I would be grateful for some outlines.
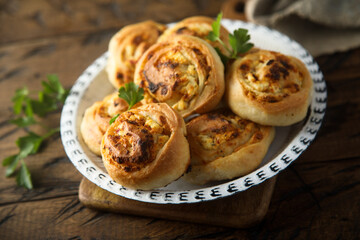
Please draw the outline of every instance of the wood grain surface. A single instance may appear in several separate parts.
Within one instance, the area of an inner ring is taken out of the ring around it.
[[[360,48],[345,52],[321,56],[316,59],[325,76],[328,92],[328,107],[323,125],[314,142],[289,168],[279,174],[268,213],[263,221],[254,227],[246,229],[238,229],[166,220],[159,218],[110,213],[88,209],[79,202],[78,191],[82,176],[68,160],[58,136],[51,138],[41,153],[26,159],[27,164],[33,176],[35,189],[30,191],[17,187],[14,178],[5,178],[5,168],[0,167],[0,239],[360,239],[360,89]],[[16,89],[25,85],[34,90],[40,89],[40,84],[47,74],[56,73],[64,85],[69,88],[85,68],[107,49],[109,38],[122,26],[147,19],[151,19],[165,23],[175,21],[193,15],[203,15],[215,17],[225,1],[189,0],[180,1],[172,0],[143,1],[131,0],[112,1],[108,0],[78,1],[64,0],[2,0],[0,4],[0,108],[0,159],[18,152],[14,141],[25,133],[7,122],[12,116],[11,99]],[[58,126],[60,111],[50,115],[46,121],[49,125]]]

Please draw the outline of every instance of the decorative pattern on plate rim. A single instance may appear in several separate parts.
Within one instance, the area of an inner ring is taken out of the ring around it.
[[[223,19],[222,23],[230,32],[239,27],[248,29],[250,33],[256,32],[265,36],[269,39],[269,35],[275,41],[279,41],[291,47],[291,48],[306,65],[311,74],[314,84],[314,90],[313,97],[310,108],[310,112],[305,124],[296,136],[291,140],[283,151],[265,165],[249,174],[231,181],[211,187],[201,188],[194,190],[152,190],[146,191],[129,189],[122,186],[113,181],[106,172],[96,166],[92,161],[84,152],[78,140],[76,128],[76,120],[79,103],[85,91],[93,80],[106,65],[108,54],[107,52],[94,61],[81,75],[77,80],[72,88],[63,108],[60,121],[61,131],[61,138],[67,155],[76,168],[89,180],[104,189],[117,195],[131,199],[145,202],[165,204],[191,203],[212,200],[232,195],[245,190],[262,182],[274,176],[291,164],[311,143],[314,139],[321,125],[326,110],[327,92],[325,81],[319,67],[310,54],[300,45],[286,36],[276,31],[263,26],[257,25],[236,20]]]

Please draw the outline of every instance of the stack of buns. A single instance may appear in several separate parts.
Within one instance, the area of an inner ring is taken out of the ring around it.
[[[311,99],[312,80],[306,67],[299,59],[276,52],[254,48],[230,63],[225,68],[214,47],[219,48],[221,52],[225,51],[219,43],[210,41],[205,38],[212,29],[213,19],[206,17],[190,17],[167,29],[165,25],[149,21],[127,26],[114,35],[109,44],[109,58],[106,70],[111,83],[118,88],[129,82],[133,82],[144,89],[144,99],[128,110],[128,104],[115,93],[106,97],[103,101],[97,102],[87,109],[81,124],[81,131],[84,141],[95,154],[102,156],[103,163],[111,178],[126,187],[145,190],[163,187],[181,177],[193,184],[203,184],[213,181],[232,179],[250,173],[260,165],[268,150],[275,135],[275,126],[288,126],[304,119]],[[228,31],[221,26],[220,39],[228,46]],[[113,124],[109,124],[110,118],[119,115]]]

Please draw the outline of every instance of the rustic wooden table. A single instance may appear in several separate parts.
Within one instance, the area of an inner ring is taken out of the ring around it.
[[[360,233],[360,72],[360,48],[345,52],[322,56],[315,58],[325,76],[328,89],[328,107],[323,125],[316,139],[306,152],[287,169],[279,174],[268,213],[263,221],[256,226],[248,229],[236,229],[152,218],[102,212],[86,208],[79,202],[78,195],[79,184],[82,176],[69,161],[64,151],[59,137],[53,137],[46,145],[41,153],[26,159],[27,164],[33,176],[35,189],[30,191],[16,186],[14,178],[5,178],[5,168],[0,167],[0,239],[269,239],[360,239]],[[103,0],[87,1],[29,0],[25,1],[0,1],[0,98],[2,103],[0,107],[0,160],[18,151],[14,141],[25,133],[8,122],[13,115],[11,98],[15,90],[25,85],[34,90],[40,89],[40,82],[50,73],[56,73],[68,89],[85,68],[106,50],[110,37],[122,26],[148,19],[165,23],[179,20],[188,16],[199,15],[216,16],[223,2],[214,0],[209,1],[197,0],[175,1],[117,1]],[[55,127],[59,124],[60,111],[49,116],[48,123]]]

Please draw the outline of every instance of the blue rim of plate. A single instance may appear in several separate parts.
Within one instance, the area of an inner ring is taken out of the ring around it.
[[[291,48],[306,65],[311,75],[314,85],[314,90],[309,112],[308,116],[303,126],[296,136],[294,136],[284,149],[265,165],[246,175],[230,181],[210,187],[200,188],[192,190],[161,190],[137,190],[126,188],[112,180],[108,174],[97,166],[85,153],[78,139],[76,125],[79,103],[84,93],[96,76],[105,68],[108,57],[108,51],[93,62],[79,77],[71,89],[70,93],[65,102],[61,115],[60,125],[61,127],[61,138],[66,153],[70,160],[82,175],[95,184],[104,189],[117,195],[134,200],[145,202],[163,204],[169,204],[192,203],[213,200],[233,195],[246,190],[261,183],[277,174],[289,166],[311,144],[320,128],[326,111],[327,93],[326,83],[318,65],[310,54],[299,44],[285,35],[275,30],[272,30],[264,26],[244,22],[237,20],[223,19],[221,24],[231,31],[237,28],[247,28],[251,34],[256,32],[281,43]]]

